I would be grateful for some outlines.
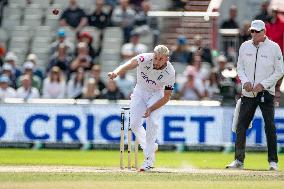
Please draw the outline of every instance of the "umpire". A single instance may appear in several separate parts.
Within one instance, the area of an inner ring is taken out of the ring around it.
[[[242,93],[240,111],[237,126],[235,148],[235,160],[225,168],[234,169],[242,169],[244,164],[246,139],[246,131],[254,116],[257,107],[259,106],[263,116],[265,124],[265,129],[268,151],[269,170],[278,170],[277,143],[276,129],[274,122],[274,115],[275,113],[274,106],[275,86],[278,80],[283,76],[284,72],[283,57],[279,45],[272,41],[265,35],[266,33],[265,23],[260,20],[253,20],[250,29],[252,39],[247,41],[242,44],[239,50],[239,54],[237,66],[237,72],[242,84]]]

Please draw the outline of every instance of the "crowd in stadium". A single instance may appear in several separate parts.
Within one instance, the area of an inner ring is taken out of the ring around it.
[[[129,99],[136,80],[131,74],[126,73],[114,81],[108,80],[101,75],[103,62],[99,59],[103,47],[104,31],[106,27],[118,26],[122,29],[123,37],[121,51],[121,63],[138,54],[152,51],[152,47],[159,43],[160,30],[157,18],[147,16],[147,12],[151,10],[151,1],[147,0],[95,0],[96,9],[88,15],[76,0],[69,0],[69,5],[59,13],[59,26],[56,30],[56,35],[49,47],[49,54],[47,63],[44,68],[37,65],[38,58],[36,54],[29,51],[24,61],[20,63],[16,52],[9,51],[8,44],[0,41],[0,64],[1,68],[0,85],[0,99],[11,97],[17,97],[26,99],[33,98],[60,98],[91,99],[107,99],[111,100],[124,99]],[[177,73],[184,75],[181,82],[178,78],[174,91],[173,99],[192,100],[200,100],[207,99],[233,103],[242,90],[236,72],[236,66],[238,50],[227,44],[224,45],[225,49],[220,50],[212,49],[204,44],[201,35],[194,35],[194,42],[189,44],[188,39],[183,35],[179,35],[174,46],[170,47],[171,51],[170,60],[173,64],[177,62],[187,66],[183,73]],[[265,1],[262,5],[262,11],[254,18],[266,21],[267,36],[279,44],[283,53],[283,44],[284,22],[283,15],[278,13],[277,9],[269,10],[269,2]],[[237,6],[232,6],[229,11],[230,17],[222,22],[219,28],[230,29],[240,29],[239,44],[251,38],[248,29],[251,21],[240,23],[236,22]],[[139,41],[141,35],[151,31],[153,38],[151,47]],[[82,30],[86,26],[94,27],[100,31],[97,40],[90,32]],[[68,25],[76,34],[75,40],[69,40],[66,29]],[[178,3],[180,1],[174,1],[173,7],[186,10],[186,4]],[[9,2],[2,1],[3,10],[9,6]],[[32,4],[34,0],[27,0],[27,5]],[[276,97],[280,97],[280,91],[278,91]],[[51,5],[54,0],[50,0]]]

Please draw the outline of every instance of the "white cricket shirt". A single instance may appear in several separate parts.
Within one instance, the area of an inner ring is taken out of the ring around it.
[[[175,72],[174,68],[170,62],[167,62],[167,66],[164,69],[160,70],[153,69],[153,65],[154,53],[142,53],[133,58],[138,61],[137,74],[137,86],[142,88],[148,91],[154,92],[163,90],[168,89],[173,89],[175,81]]]

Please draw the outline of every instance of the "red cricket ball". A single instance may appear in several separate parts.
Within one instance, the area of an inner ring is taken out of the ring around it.
[[[53,9],[52,13],[55,15],[59,14],[59,10],[57,9]]]

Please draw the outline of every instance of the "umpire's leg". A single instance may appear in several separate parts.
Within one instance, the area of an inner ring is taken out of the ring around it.
[[[240,160],[238,161],[244,162],[245,156],[246,135],[246,130],[247,130],[250,123],[253,118],[254,115],[257,107],[257,99],[255,98],[243,97],[242,96],[241,101],[240,111],[238,119],[236,134],[235,151],[235,159]]]
[[[259,105],[264,119],[265,125],[265,130],[267,142],[268,152],[268,162],[278,162],[277,149],[277,141],[276,130],[274,120],[275,111],[274,106],[274,96],[270,94],[266,91],[265,97],[265,101],[260,103]]]

